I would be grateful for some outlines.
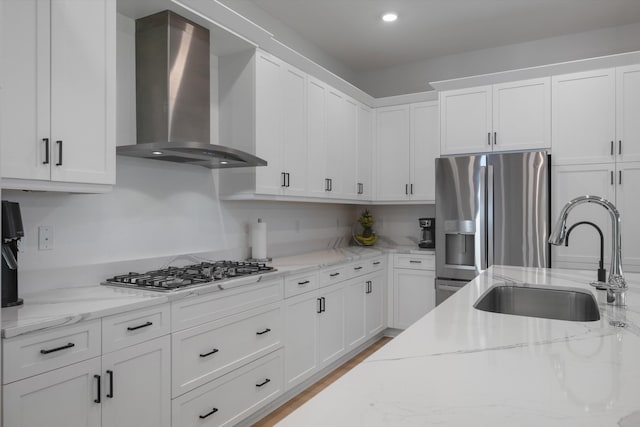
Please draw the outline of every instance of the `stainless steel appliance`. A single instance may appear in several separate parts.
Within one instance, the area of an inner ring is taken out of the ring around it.
[[[119,155],[160,160],[177,163],[197,165],[213,169],[258,166],[266,166],[267,162],[249,153],[225,146],[210,143],[210,57],[209,30],[168,10],[136,20],[136,76],[137,144],[118,146],[115,152]]]
[[[421,239],[419,243],[419,248],[435,248],[435,218],[419,218],[419,223],[421,230]]]
[[[436,253],[436,274],[438,279],[456,280],[463,284],[473,279],[482,271],[494,264],[501,265],[550,267],[550,247],[547,241],[550,229],[550,157],[544,152],[529,152],[436,158],[436,245],[439,249]]]
[[[24,229],[19,204],[14,202],[2,201],[2,280],[1,307],[9,307],[23,304],[23,300],[18,297],[18,242],[24,235]]]
[[[269,266],[264,263],[228,261],[212,261],[183,267],[169,267],[143,273],[132,272],[107,279],[102,285],[107,285],[163,292],[167,292],[196,286],[200,286],[212,283],[217,283],[240,277],[276,271],[273,267]]]

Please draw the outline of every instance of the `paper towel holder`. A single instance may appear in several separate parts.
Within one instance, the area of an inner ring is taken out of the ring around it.
[[[252,235],[252,253],[250,257],[245,261],[255,263],[268,263],[272,261],[272,257],[254,257],[254,250],[253,245],[255,245],[255,237],[256,236]],[[260,225],[264,226],[263,233],[265,233],[264,238],[266,238],[266,223],[263,222],[262,218],[258,218],[257,223],[253,225]],[[266,241],[262,243],[265,244],[264,248],[261,252],[266,254]],[[253,226],[252,228],[252,233],[255,233]]]

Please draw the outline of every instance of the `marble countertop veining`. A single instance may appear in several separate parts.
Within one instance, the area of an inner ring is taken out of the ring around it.
[[[538,426],[623,427],[640,426],[640,274],[628,274],[627,307],[615,307],[604,303],[604,292],[593,289],[588,284],[595,274],[590,271],[493,266],[363,362],[280,422],[279,427],[298,426],[367,426]],[[492,284],[505,283],[526,283],[581,288],[597,295],[601,319],[595,322],[572,322],[485,312],[473,308],[473,304]],[[610,325],[613,320],[626,322],[625,328]]]
[[[254,275],[166,293],[92,284],[88,286],[57,289],[29,294],[20,295],[25,301],[24,305],[2,309],[2,338],[9,338],[36,331],[75,323],[186,298],[257,283],[261,281],[280,278],[286,276],[377,256],[396,250],[392,248],[345,247],[273,259],[273,264],[277,271],[260,275]],[[401,247],[400,251],[409,250]]]

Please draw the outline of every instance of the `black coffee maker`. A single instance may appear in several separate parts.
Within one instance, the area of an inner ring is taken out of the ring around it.
[[[18,242],[24,235],[24,231],[19,204],[14,202],[2,201],[2,282],[1,307],[9,307],[23,304],[23,300],[18,297]]]
[[[419,223],[421,230],[421,239],[419,243],[419,248],[435,248],[435,218],[419,218]]]

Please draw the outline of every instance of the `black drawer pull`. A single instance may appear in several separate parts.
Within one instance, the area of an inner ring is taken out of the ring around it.
[[[94,399],[94,403],[101,403],[101,376],[99,375],[94,375],[94,377],[97,381],[97,397],[98,398]]]
[[[415,260],[411,260],[408,262],[415,264],[421,264],[422,262],[423,261]]]
[[[310,283],[310,281],[308,280],[304,280],[306,281],[298,282],[298,285],[304,285]]]
[[[45,145],[45,160],[41,163],[44,164],[49,164],[50,160],[49,145],[49,138],[43,138],[42,141]]]
[[[267,333],[271,331],[271,329],[267,328],[266,329],[260,332],[256,332],[256,335],[262,335]]]
[[[199,415],[200,420],[201,419],[205,419],[214,414],[219,411],[218,410],[218,409],[214,407],[210,412],[204,415]]]
[[[106,372],[109,377],[109,391],[106,395],[107,398],[112,398],[114,397],[113,390],[113,371],[109,370],[106,371]]]
[[[256,384],[256,387],[261,387],[265,385],[271,381],[268,377],[267,379],[265,379],[262,383]]]
[[[45,355],[48,354],[66,349],[68,349],[73,347],[76,345],[73,343],[69,343],[63,346],[51,349],[44,349],[40,350],[40,353]]]
[[[382,263],[379,261],[375,261],[377,262],[373,262],[373,265],[378,265]]]
[[[328,275],[331,277],[335,277],[341,274],[338,272],[334,273]]]
[[[144,324],[137,326],[131,327],[127,327],[128,332],[129,331],[134,331],[143,328],[153,325],[153,323],[149,321]]]
[[[198,355],[202,358],[207,357],[216,353],[220,351],[219,350],[214,348],[213,350],[207,353],[201,354]]]
[[[359,267],[354,267],[354,271],[355,269],[357,271],[362,269],[364,267],[361,266],[357,266]]]

